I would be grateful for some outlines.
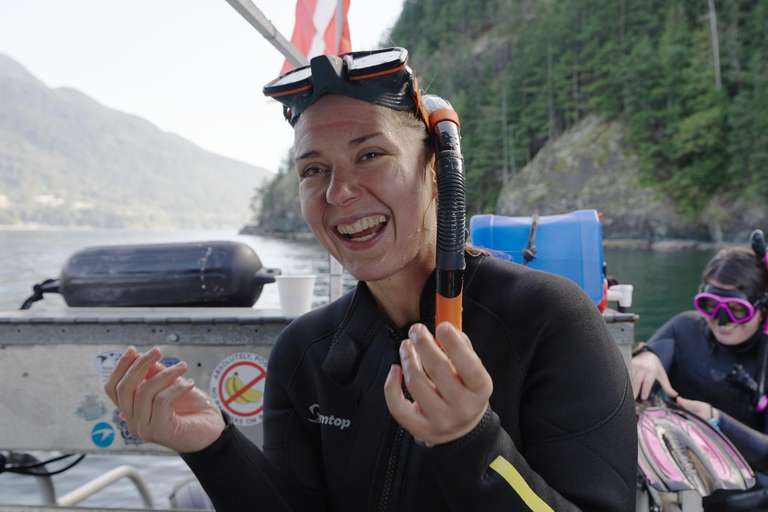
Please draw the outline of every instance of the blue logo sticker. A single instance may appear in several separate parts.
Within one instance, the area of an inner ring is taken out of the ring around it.
[[[105,422],[99,422],[92,428],[91,437],[95,445],[103,448],[111,445],[115,437],[115,433],[113,427],[109,424]]]
[[[169,367],[179,363],[181,359],[174,357],[164,357],[160,359],[160,363],[167,367]]]

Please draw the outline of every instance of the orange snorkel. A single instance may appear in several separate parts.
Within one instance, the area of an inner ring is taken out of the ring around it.
[[[460,126],[458,116],[448,101],[434,95],[424,95],[422,99],[429,116],[429,124],[436,151],[435,155],[436,177],[438,193],[437,218],[436,291],[436,310],[435,327],[446,320],[458,329],[462,330],[462,297],[465,262],[464,256],[465,234],[465,187],[464,164],[460,143]]]

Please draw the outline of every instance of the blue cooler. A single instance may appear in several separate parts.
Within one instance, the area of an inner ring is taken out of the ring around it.
[[[597,305],[603,299],[604,261],[602,242],[602,227],[596,210],[579,210],[561,215],[539,216],[537,232],[533,244],[537,249],[536,257],[527,265],[531,268],[551,272],[565,277],[577,283]],[[487,214],[473,216],[470,220],[470,237],[473,245],[502,253],[493,255],[506,258],[518,263],[523,263],[522,250],[526,248],[533,217],[511,217]]]

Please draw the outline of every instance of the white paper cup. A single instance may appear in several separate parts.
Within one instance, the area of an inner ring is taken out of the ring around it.
[[[277,275],[276,279],[282,312],[285,317],[297,317],[311,310],[314,288],[316,275]]]

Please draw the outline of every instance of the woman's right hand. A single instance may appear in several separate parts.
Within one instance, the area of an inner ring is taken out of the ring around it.
[[[160,363],[161,351],[156,347],[143,354],[139,354],[134,347],[129,347],[117,363],[104,387],[108,396],[124,414],[131,435],[142,440],[159,444],[178,452],[195,452],[207,447],[220,437],[225,425],[221,412],[210,397],[195,386],[193,380],[182,377],[188,368],[183,361],[167,368]]]
[[[650,351],[644,351],[632,358],[632,382],[634,398],[637,400],[638,396],[643,400],[648,399],[652,390],[654,383],[658,381],[665,393],[671,398],[676,398],[679,393],[674,390],[671,385],[667,374],[658,356],[654,353]]]

